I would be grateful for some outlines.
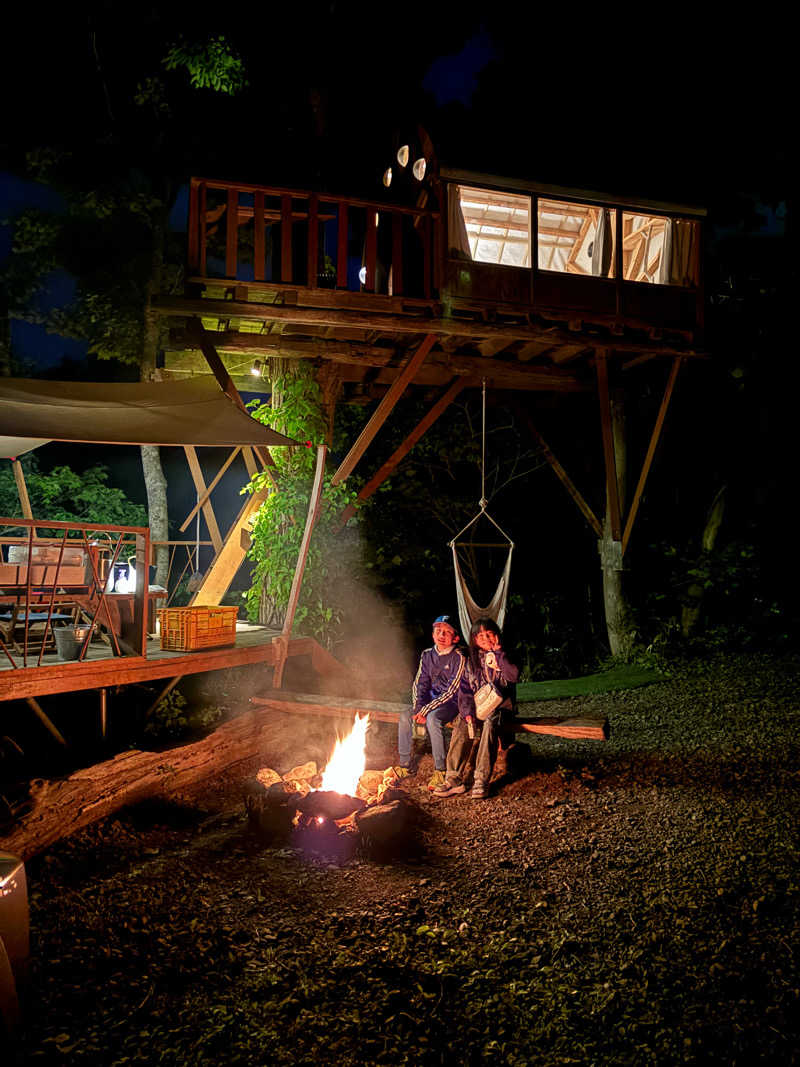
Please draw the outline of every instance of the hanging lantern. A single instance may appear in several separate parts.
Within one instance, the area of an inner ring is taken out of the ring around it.
[[[392,167],[387,167],[383,175],[383,185],[388,188],[391,184],[392,180]]]
[[[410,153],[408,145],[403,145],[398,149],[397,156],[397,161],[401,167],[406,167],[408,163]]]
[[[412,172],[415,178],[419,181],[423,180],[426,170],[426,161],[424,157],[421,157],[415,161],[412,168]]]

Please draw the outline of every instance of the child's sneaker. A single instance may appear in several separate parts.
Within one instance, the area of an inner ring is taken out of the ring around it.
[[[404,779],[410,775],[410,767],[407,765],[395,765],[390,768],[390,770],[393,776],[397,779]]]
[[[428,790],[433,791],[442,786],[445,782],[445,772],[441,770],[435,770],[428,783]]]
[[[439,798],[443,798],[456,795],[463,794],[466,792],[466,787],[459,779],[452,778],[445,780],[444,784],[433,790],[433,795]]]
[[[488,795],[488,791],[485,784],[476,782],[473,787],[469,798],[473,800],[486,799]]]

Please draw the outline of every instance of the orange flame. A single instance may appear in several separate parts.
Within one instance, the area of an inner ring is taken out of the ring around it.
[[[321,790],[329,790],[348,795],[355,795],[359,780],[365,769],[366,763],[366,733],[369,723],[369,716],[360,717],[356,714],[351,732],[345,737],[337,741],[322,777]]]

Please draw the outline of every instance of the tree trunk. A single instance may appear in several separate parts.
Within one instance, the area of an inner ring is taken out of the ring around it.
[[[722,486],[715,496],[707,518],[702,537],[702,549],[703,553],[709,554],[713,551],[719,530],[724,516],[727,486]],[[704,596],[704,586],[694,582],[687,590],[689,602],[683,606],[681,617],[681,633],[686,638],[691,637],[695,630],[701,613]]]
[[[166,215],[154,225],[151,274],[147,289],[147,298],[144,313],[143,346],[140,376],[142,381],[150,381],[155,379],[161,325],[159,318],[152,310],[152,300],[160,291],[163,267],[164,244],[166,237]],[[167,542],[169,538],[167,484],[160,458],[159,446],[141,445],[142,466],[147,498],[149,526],[152,540]],[[156,571],[153,583],[167,587],[169,564],[169,547],[165,544],[155,548]]]
[[[624,658],[631,653],[635,637],[632,616],[624,586],[621,543],[613,540],[611,528],[607,493],[603,538],[599,543],[603,581],[603,594],[607,635],[612,656]],[[611,419],[620,513],[624,514],[627,456],[623,393],[616,389],[611,396]]]

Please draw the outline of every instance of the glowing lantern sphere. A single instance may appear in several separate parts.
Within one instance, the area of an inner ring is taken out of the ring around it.
[[[410,154],[408,145],[403,145],[398,149],[397,156],[397,160],[400,166],[403,167],[407,166]]]
[[[422,157],[416,160],[412,168],[412,172],[415,178],[420,181],[423,179],[426,171],[426,160]]]
[[[383,175],[383,179],[382,179],[384,186],[388,188],[391,184],[392,178],[392,168],[388,166]]]

